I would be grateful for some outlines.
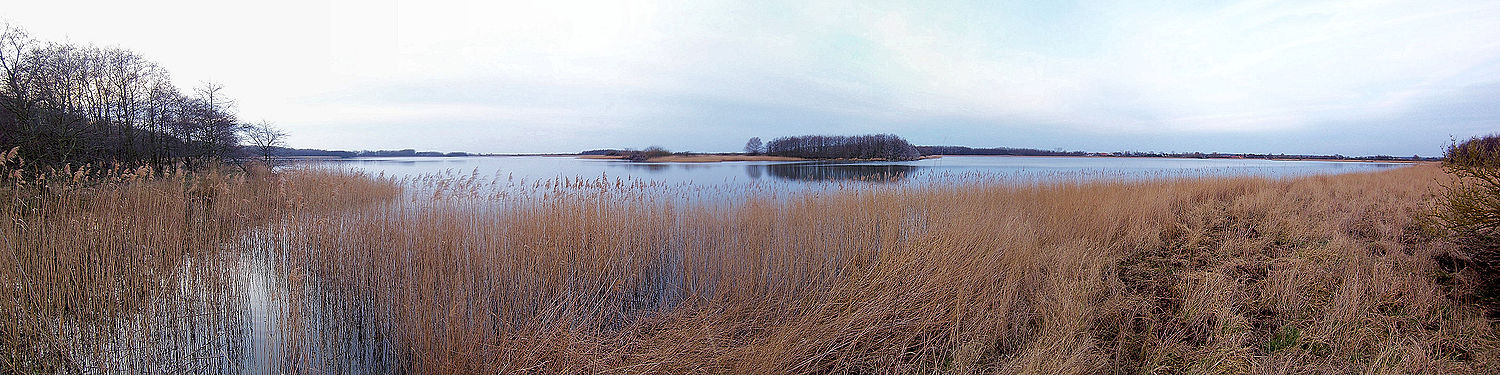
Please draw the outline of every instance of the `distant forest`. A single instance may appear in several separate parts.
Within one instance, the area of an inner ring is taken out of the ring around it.
[[[762,145],[756,137],[746,144],[744,155],[764,154],[776,156],[789,156],[813,159],[865,159],[912,160],[921,157],[938,155],[1035,156],[1147,157],[1176,158],[1227,159],[1348,160],[1384,161],[1436,161],[1442,158],[1417,156],[1401,157],[1384,155],[1362,156],[1295,154],[1279,154],[1179,152],[1094,152],[1001,147],[989,148],[979,148],[963,146],[912,146],[903,139],[893,135],[874,135],[870,136],[804,136],[779,138]],[[595,149],[581,152],[577,155],[639,156],[646,152],[627,149]],[[345,151],[308,150],[325,153],[343,153],[350,154],[308,154],[303,156],[384,156],[356,154]],[[439,152],[421,153],[414,156],[445,156]],[[658,156],[672,153],[657,149]],[[719,155],[729,155],[734,153],[712,153]],[[897,157],[883,157],[893,153]],[[915,156],[911,156],[911,150],[915,150]]]
[[[239,153],[240,133],[244,128],[235,117],[233,101],[224,95],[224,86],[210,82],[203,83],[186,93],[173,83],[167,70],[136,53],[125,49],[35,40],[24,29],[8,24],[0,24],[0,148],[2,152],[19,146],[19,154],[31,165],[51,165],[95,163],[162,164],[185,162],[192,164],[233,157]]]
[[[962,146],[916,146],[922,156],[937,155],[1004,155],[1027,156],[1082,156],[1089,154],[1081,151],[1057,151],[1023,148],[974,148]]]
[[[1199,152],[1097,152],[1046,150],[1023,148],[974,148],[962,146],[916,146],[923,156],[936,155],[1000,155],[1023,156],[1093,156],[1116,157],[1147,157],[1215,159],[1226,158],[1261,159],[1298,159],[1321,160],[1358,160],[1381,161],[1434,161],[1442,159],[1435,157],[1423,157],[1415,155],[1408,157],[1400,157],[1384,155],[1368,156],[1320,155],[1294,154],[1274,154]]]
[[[368,150],[354,151],[286,148],[277,148],[271,152],[271,156],[286,157],[337,157],[341,158],[356,157],[458,157],[475,155],[465,152],[452,152],[418,151],[414,149],[390,150]]]
[[[871,159],[894,160],[915,160],[922,156],[919,150],[901,137],[889,134],[877,134],[875,135],[845,136],[827,136],[817,135],[784,137],[776,138],[765,144],[765,153],[769,155],[817,159]]]

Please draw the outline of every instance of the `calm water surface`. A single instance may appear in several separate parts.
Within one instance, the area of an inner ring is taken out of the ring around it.
[[[854,180],[920,184],[938,184],[958,178],[992,178],[1023,181],[1045,181],[1065,179],[1150,179],[1210,176],[1262,176],[1276,178],[1384,170],[1408,165],[1403,163],[1307,161],[1279,161],[1255,159],[1199,159],[1076,157],[956,156],[905,162],[759,162],[681,163],[651,163],[549,156],[512,156],[508,157],[459,157],[355,158],[334,160],[331,164],[400,177],[411,177],[428,174],[478,175],[482,178],[535,181],[562,178],[585,178],[634,179],[674,184],[685,183],[702,186],[772,184],[796,186],[829,181]]]

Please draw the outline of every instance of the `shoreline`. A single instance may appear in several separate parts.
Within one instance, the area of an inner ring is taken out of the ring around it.
[[[1358,163],[1387,163],[1418,164],[1437,163],[1441,161],[1418,160],[1325,159],[1319,158],[1203,158],[1156,156],[1104,156],[1082,155],[927,155],[915,160],[937,159],[950,156],[965,157],[1014,157],[1037,158],[1114,158],[1147,159],[1210,160],[1252,160]],[[704,154],[700,155],[674,155],[652,158],[643,162],[652,163],[705,163],[751,161],[811,162],[870,162],[887,161],[880,159],[816,159],[761,155],[727,155]],[[629,156],[609,155],[543,154],[483,154],[481,155],[451,156],[370,156],[349,157],[329,156],[281,156],[272,158],[279,161],[314,161],[319,160],[330,161],[363,158],[433,158],[492,157],[570,157],[579,159],[602,160],[629,160]]]
[[[670,156],[653,157],[642,162],[651,163],[708,163],[723,162],[746,161],[810,161],[816,159],[761,155],[668,155]],[[575,157],[579,159],[602,160],[630,160],[630,156],[616,155],[579,155]]]
[[[796,162],[810,161],[825,162],[853,162],[886,161],[882,159],[814,159],[793,157],[762,155],[674,155],[650,158],[642,162],[651,163],[705,163],[751,161],[773,161]],[[606,160],[629,160],[629,156],[607,155],[578,155],[577,159]],[[943,155],[930,155],[921,157],[915,160],[921,160],[941,158]]]
[[[1167,159],[1190,160],[1256,160],[1279,161],[1308,161],[1341,162],[1386,163],[1401,163],[1414,164],[1437,163],[1441,161],[1417,160],[1394,160],[1344,159],[1298,158],[1228,158],[1224,157],[1212,158],[1175,157],[1163,156],[1103,156],[1081,155],[933,155],[940,157],[947,156],[972,157],[1021,157],[1052,158],[1115,158],[1138,159]]]
[[[1253,160],[1319,162],[1365,163],[1390,163],[1413,164],[1438,163],[1436,161],[1418,160],[1384,160],[1350,159],[1290,158],[1202,158],[1155,156],[1100,156],[1078,155],[927,155],[916,160],[936,159],[950,156],[967,157],[1014,157],[1037,158],[1111,158],[1134,159],[1166,159],[1189,160]],[[745,155],[672,155],[661,157],[651,158],[643,162],[652,163],[704,163],[746,161],[815,161],[838,162],[863,162],[886,161],[877,159],[814,159],[760,155],[753,156]],[[629,160],[629,156],[589,155],[577,155],[576,158],[598,160]]]

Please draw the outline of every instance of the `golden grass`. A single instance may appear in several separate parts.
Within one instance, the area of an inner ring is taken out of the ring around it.
[[[191,367],[230,359],[200,357],[213,340],[178,337],[217,331],[227,335],[238,324],[227,310],[238,298],[229,269],[241,250],[225,246],[237,243],[246,229],[276,219],[289,210],[320,212],[394,198],[401,191],[393,183],[336,171],[308,169],[273,175],[261,169],[235,174],[210,171],[191,174],[173,170],[153,179],[155,172],[145,168],[127,171],[74,171],[70,168],[23,180],[5,180],[0,195],[6,199],[0,224],[0,368],[19,373],[77,373],[150,371],[197,372]],[[149,357],[162,363],[130,363]],[[211,349],[224,350],[230,344],[221,342]]]
[[[415,180],[402,198],[366,177],[329,172],[282,175],[271,189],[227,178],[217,203],[257,192],[284,204],[259,226],[252,251],[270,254],[285,291],[320,290],[286,295],[288,322],[334,311],[355,311],[390,339],[402,369],[427,373],[1494,373],[1500,365],[1495,329],[1470,299],[1474,271],[1446,269],[1435,260],[1449,255],[1449,246],[1422,220],[1444,176],[1437,167],[1422,165],[1383,172],[1277,180],[1250,178],[1012,184],[981,181],[937,187],[849,184],[798,194],[756,194],[731,202],[686,202],[647,185],[600,180],[534,182],[490,192],[474,176]],[[5,273],[4,330],[13,341],[32,342],[50,331],[11,327],[56,325],[56,295],[76,300],[85,279],[111,294],[181,266],[165,264],[146,276],[104,267],[177,257],[175,241],[234,242],[233,229],[202,238],[176,217],[190,198],[185,180],[170,180],[158,191],[126,184],[119,191],[162,195],[63,200],[76,214],[9,217],[54,230],[6,228]],[[319,338],[285,334],[290,370],[329,371],[311,350]],[[129,235],[88,255],[57,261],[111,231]],[[131,311],[126,301],[63,311]],[[57,237],[58,228],[89,227],[99,220],[95,234]],[[33,285],[21,281],[46,272],[60,275]],[[320,317],[323,329],[332,330],[341,322]],[[75,272],[56,265],[93,268]]]
[[[1465,274],[1444,271],[1433,259],[1448,251],[1418,221],[1443,174],[1426,166],[1387,172],[1286,180],[1227,178],[1127,183],[1105,182],[1014,186],[986,183],[948,187],[886,187],[860,185],[780,200],[754,198],[725,205],[696,205],[592,186],[486,200],[418,199],[334,219],[336,224],[288,228],[287,258],[320,269],[317,273],[390,309],[383,318],[404,342],[403,357],[421,372],[552,372],[781,373],[874,372],[1132,373],[1143,372],[1232,373],[1373,372],[1484,373],[1496,371],[1496,335],[1478,308],[1462,300]]]

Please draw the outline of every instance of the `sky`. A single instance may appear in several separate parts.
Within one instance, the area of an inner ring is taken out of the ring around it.
[[[680,151],[738,151],[749,137],[893,133],[919,144],[1108,151],[1178,151],[1369,155],[1438,155],[1449,141],[1500,131],[1500,2],[1494,1],[879,1],[662,1],[648,0],[448,1],[51,1],[7,3],[0,16],[44,40],[120,47],[137,51],[165,67],[184,90],[206,80],[224,84],[242,121],[269,121],[290,133],[289,146],[331,149],[403,149],[508,153],[576,152],[589,149],[658,146]]]

